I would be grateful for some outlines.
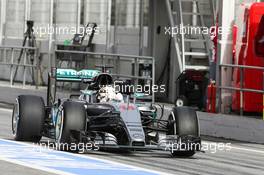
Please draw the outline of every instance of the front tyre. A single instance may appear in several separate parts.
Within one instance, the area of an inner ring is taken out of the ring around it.
[[[81,103],[76,102],[72,101],[67,101],[63,103],[63,107],[62,110],[58,111],[55,130],[55,138],[57,146],[58,149],[63,151],[78,152],[79,148],[77,144],[79,144],[79,140],[73,137],[73,133],[74,131],[79,132],[84,131],[86,126],[86,111],[84,105]]]
[[[191,108],[187,107],[178,107],[174,108],[169,116],[168,121],[168,127],[167,125],[168,130],[167,135],[176,135],[180,137],[181,138],[187,137],[194,138],[199,140],[200,139],[199,126],[198,118],[195,110]],[[187,150],[174,151],[173,150],[172,155],[176,157],[190,157],[194,155],[196,150],[192,148],[193,149]]]
[[[13,109],[12,120],[12,133],[14,137],[15,140],[19,141],[23,141],[38,142],[41,140],[44,123],[45,113],[45,107],[43,99],[41,97],[28,95],[20,95],[16,100],[16,102]]]

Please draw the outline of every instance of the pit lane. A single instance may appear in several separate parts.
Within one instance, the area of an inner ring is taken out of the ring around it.
[[[127,165],[131,165],[139,171],[143,170],[147,170],[146,173],[153,171],[158,173],[179,174],[262,174],[264,171],[264,145],[246,143],[231,141],[205,138],[204,143],[210,144],[225,143],[231,143],[231,150],[217,151],[215,154],[210,151],[206,151],[206,153],[198,153],[192,158],[187,159],[179,158],[171,158],[170,153],[166,153],[159,151],[144,152],[120,153],[118,151],[114,152],[105,152],[95,151],[80,155],[90,159],[97,159],[120,163]],[[57,171],[52,169],[46,169],[40,166],[35,166],[7,160],[3,158],[3,154],[0,149],[0,170],[1,174],[15,174],[28,175],[39,174],[43,175],[56,173],[59,174],[67,174],[68,172],[63,170]],[[6,140],[12,140],[11,129],[11,115],[12,111],[9,109],[0,108],[0,138]],[[90,175],[89,168],[84,172],[80,172],[79,174],[85,173]],[[51,163],[55,164],[60,162],[54,159]],[[14,152],[14,161],[17,155]],[[87,162],[87,168],[90,165]],[[43,141],[48,141],[44,139]],[[28,155],[29,159],[30,155]]]

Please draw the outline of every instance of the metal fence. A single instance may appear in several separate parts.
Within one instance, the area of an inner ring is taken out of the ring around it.
[[[219,83],[217,87],[218,89],[218,111],[221,112],[222,112],[221,108],[222,104],[222,90],[237,91],[239,91],[240,95],[240,115],[242,116],[244,112],[243,105],[244,107],[244,92],[250,92],[264,94],[264,89],[262,90],[254,89],[250,89],[244,88],[244,83],[243,85],[244,79],[244,70],[248,69],[257,70],[262,70],[263,72],[264,73],[264,67],[250,66],[242,65],[224,64],[220,64],[219,67],[219,75],[218,79]],[[236,68],[240,70],[240,83],[240,87],[222,86],[222,68]],[[263,75],[263,82],[261,83],[264,83],[264,74]]]
[[[109,60],[114,62],[113,68],[114,66],[114,71],[110,74],[114,77],[119,78],[127,78],[131,79],[135,81],[135,85],[137,85],[139,80],[147,80],[151,81],[152,84],[155,84],[155,61],[154,57],[143,56],[129,55],[118,54],[104,53],[99,53],[82,51],[62,50],[55,50],[55,56],[59,54],[68,54],[69,60],[73,60],[77,56],[75,55],[80,55],[87,56],[87,57],[83,59],[94,59],[100,62],[100,64],[105,65],[109,64]],[[150,76],[140,76],[139,73],[139,65],[142,64],[147,64],[145,63],[153,65],[152,66],[152,75]],[[133,73],[129,74],[122,74],[120,70],[122,61],[129,61],[131,65],[132,64],[134,65],[133,68]],[[155,100],[155,96],[153,92],[152,94],[152,102],[156,101]],[[90,63],[86,63],[84,64],[88,64]]]
[[[27,81],[27,77],[31,74],[32,80],[32,84],[36,85],[36,88],[38,88],[38,82],[39,72],[40,68],[38,59],[38,48],[36,47],[29,47],[9,46],[0,46],[0,65],[9,68],[9,75],[8,79],[10,83],[10,87],[14,85],[14,81],[22,81],[22,83],[23,89],[26,85]],[[17,79],[17,74],[22,75],[22,79]],[[20,73],[18,69],[22,69],[22,74]]]

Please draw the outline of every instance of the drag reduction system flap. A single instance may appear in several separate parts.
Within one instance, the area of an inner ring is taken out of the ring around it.
[[[55,77],[57,81],[70,81],[79,82],[84,81],[91,80],[95,77],[99,75],[102,72],[98,70],[85,69],[78,71],[77,71],[73,69],[65,69],[57,68],[55,72]]]

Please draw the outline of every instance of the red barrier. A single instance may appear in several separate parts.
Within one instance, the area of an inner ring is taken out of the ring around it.
[[[254,3],[248,7],[242,6],[239,8],[244,8],[244,17],[241,15],[239,16],[237,21],[236,21],[239,25],[236,32],[239,36],[235,39],[237,40],[235,47],[236,53],[234,54],[235,58],[235,64],[240,65],[252,66],[263,67],[264,65],[264,3]],[[239,89],[241,85],[246,89],[263,90],[263,86],[264,82],[262,77],[263,71],[260,70],[248,69],[241,70],[235,67],[233,74],[233,86]],[[243,99],[240,99],[240,91],[233,93],[232,102],[232,109],[235,111],[239,111],[241,106],[244,112],[262,112],[263,100],[263,95],[259,93],[247,92],[243,92]],[[240,77],[241,72],[244,76],[244,79],[241,81]],[[243,103],[240,101],[243,100]],[[243,104],[243,106],[239,105]]]

